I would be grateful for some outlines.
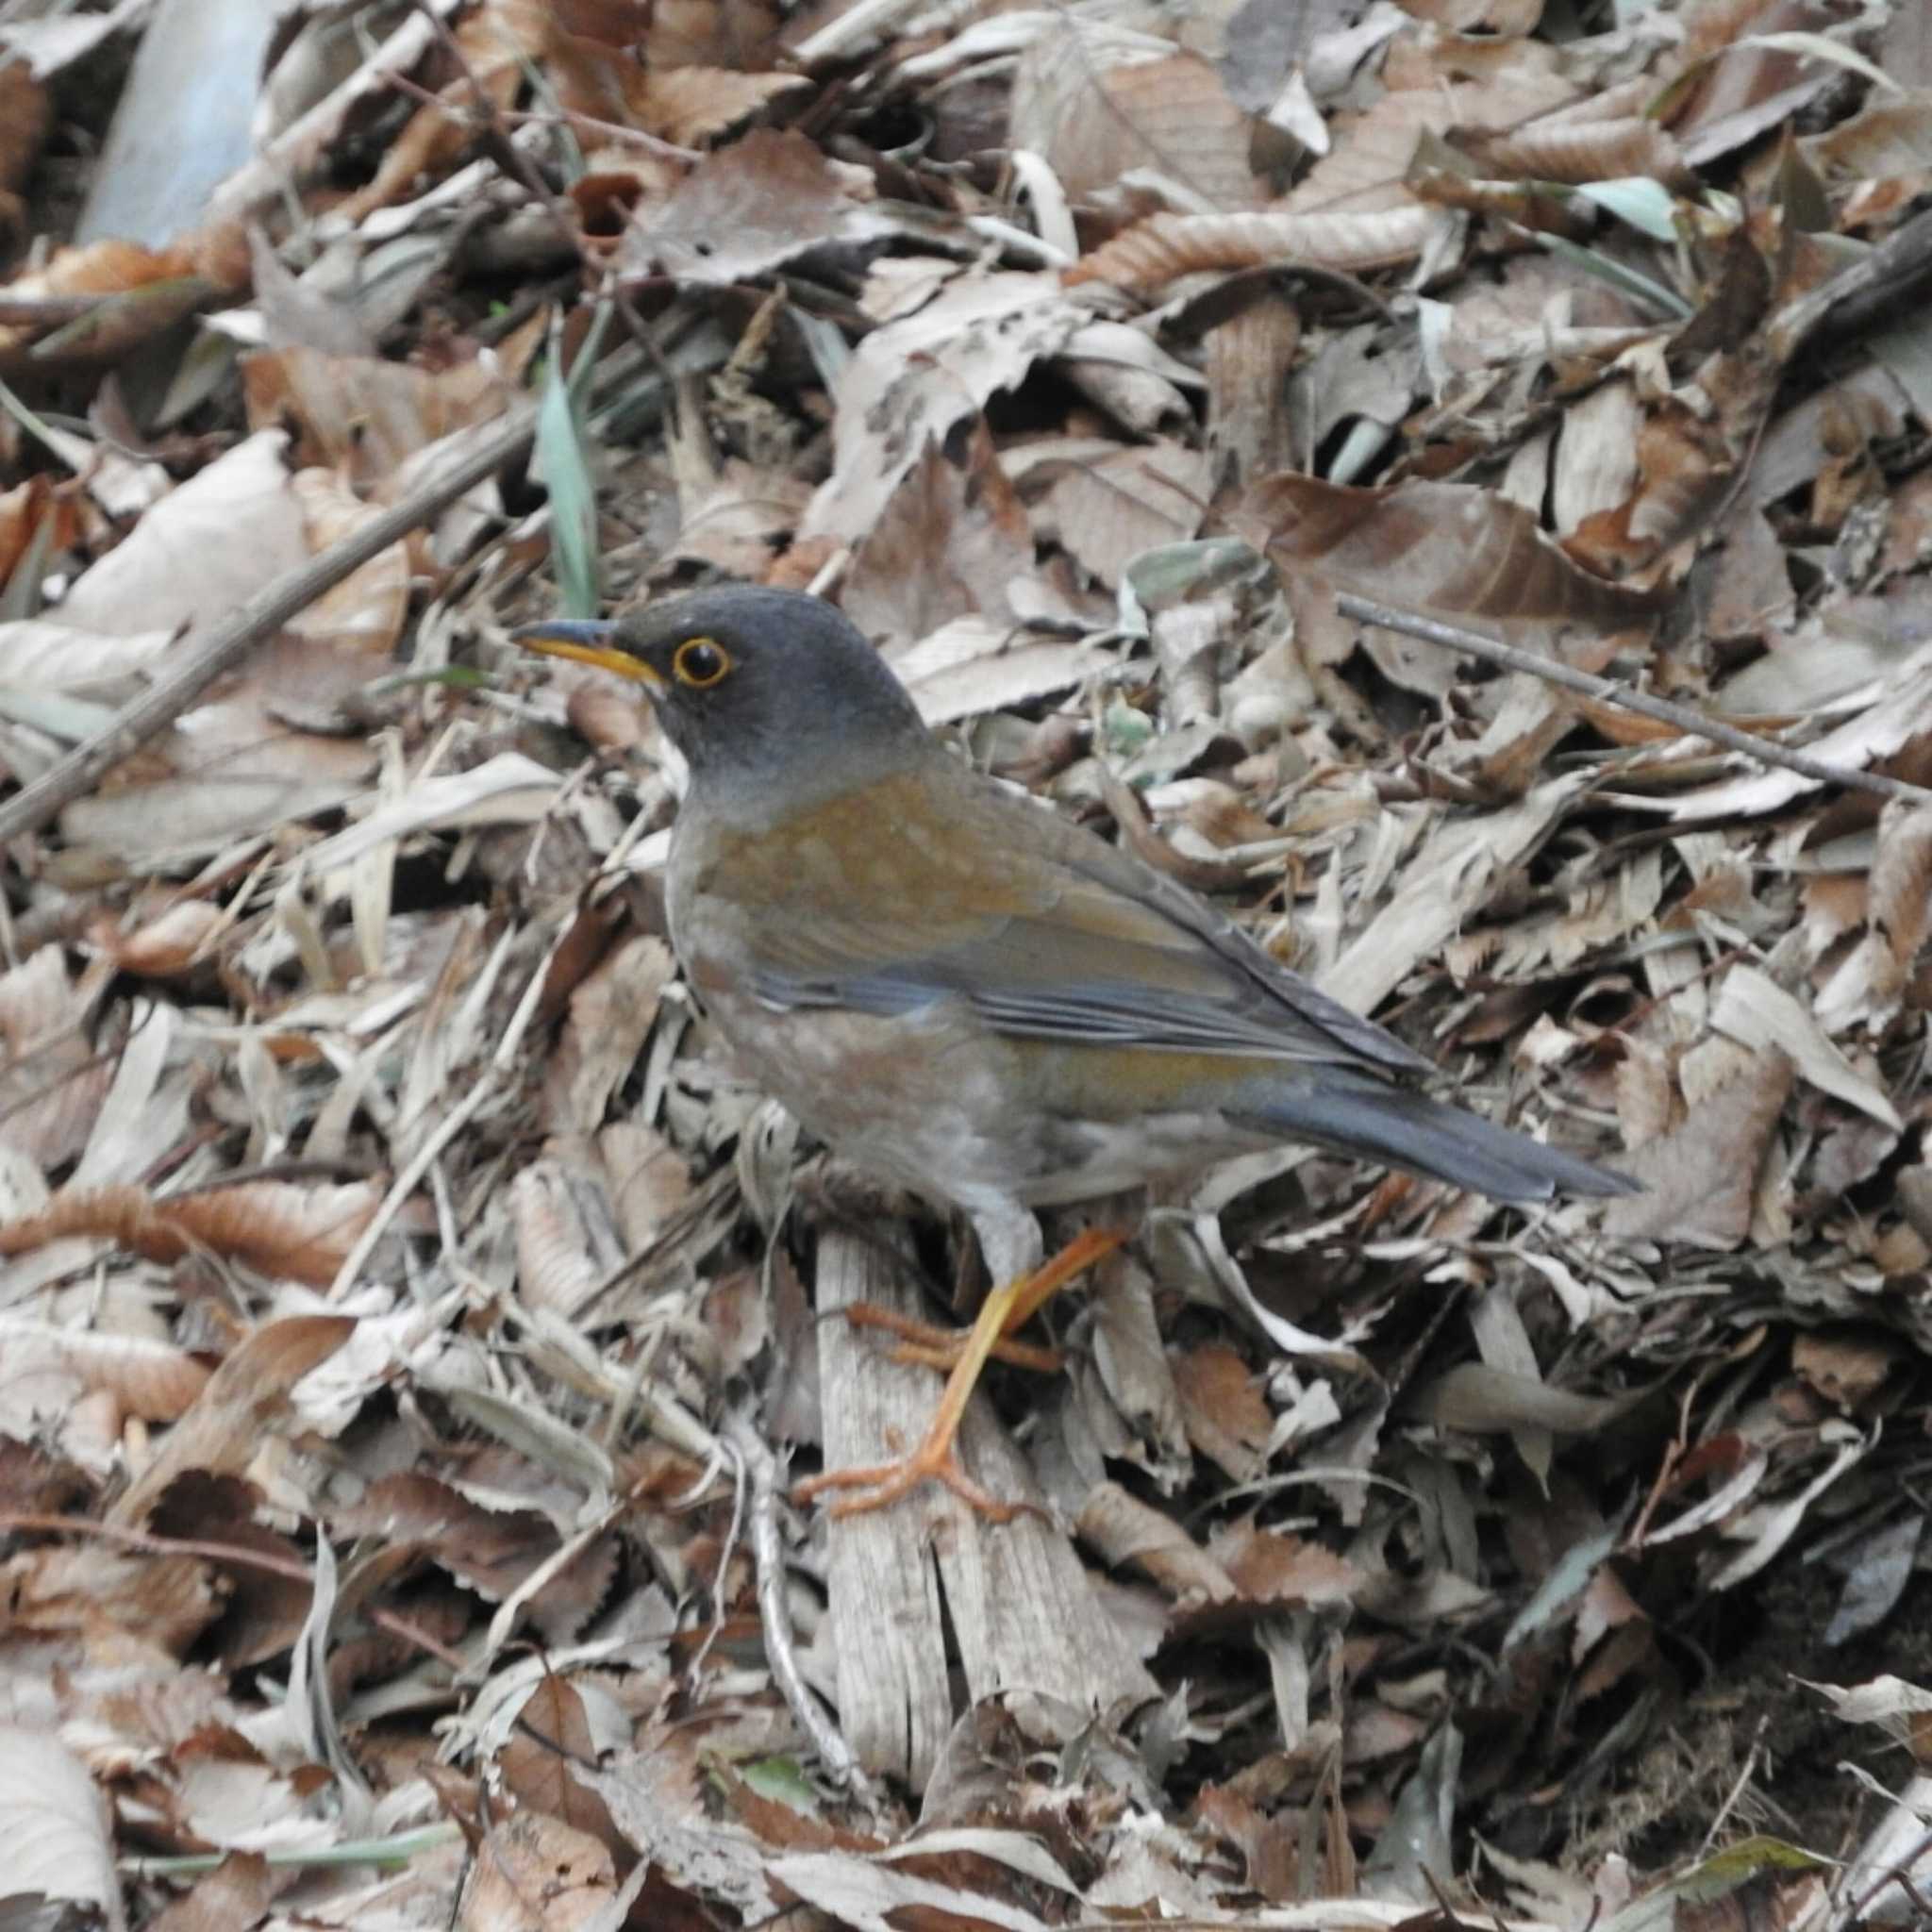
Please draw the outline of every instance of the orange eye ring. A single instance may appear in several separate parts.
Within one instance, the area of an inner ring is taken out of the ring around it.
[[[734,669],[730,655],[712,638],[701,636],[687,640],[678,645],[673,658],[673,672],[678,682],[691,689],[705,690],[719,684]]]

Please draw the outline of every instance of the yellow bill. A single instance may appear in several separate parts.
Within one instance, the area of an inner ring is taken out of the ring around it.
[[[534,652],[584,663],[644,684],[661,686],[664,681],[659,673],[621,645],[618,626],[608,621],[585,621],[558,619],[522,626],[511,633],[511,641]]]

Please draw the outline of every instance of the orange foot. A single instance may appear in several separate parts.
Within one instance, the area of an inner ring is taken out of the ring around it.
[[[795,1485],[794,1498],[804,1503],[829,1490],[857,1489],[867,1492],[834,1504],[830,1513],[837,1519],[868,1512],[894,1503],[928,1478],[941,1481],[978,1513],[1004,1523],[1034,1506],[1001,1501],[968,1477],[958,1460],[956,1437],[969,1399],[988,1358],[1011,1332],[1021,1326],[1062,1287],[1124,1242],[1124,1234],[1088,1229],[1031,1274],[1001,1285],[988,1297],[972,1330],[964,1337],[933,1423],[917,1450],[892,1462],[824,1473]]]

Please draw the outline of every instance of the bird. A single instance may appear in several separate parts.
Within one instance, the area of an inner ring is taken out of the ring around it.
[[[669,934],[690,988],[748,1079],[836,1154],[874,1175],[968,1217],[992,1283],[923,1442],[896,1461],[816,1475],[800,1493],[852,1490],[834,1514],[881,1507],[937,1478],[988,1516],[1012,1514],[960,1466],[954,1437],[983,1363],[1054,1291],[1124,1239],[1119,1230],[1090,1228],[1049,1259],[1038,1210],[1115,1195],[1287,1141],[1415,1172],[1511,1205],[1638,1191],[1629,1178],[1422,1092],[1434,1063],[1278,962],[1230,918],[1143,859],[970,765],[929,730],[908,691],[874,644],[832,604],[806,592],[726,583],[662,600],[615,619],[540,621],[511,634],[532,651],[600,667],[640,686],[688,770],[665,873]]]

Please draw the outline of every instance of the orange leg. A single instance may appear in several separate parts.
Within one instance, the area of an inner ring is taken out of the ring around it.
[[[1052,1295],[1090,1266],[1123,1244],[1123,1234],[1096,1229],[1085,1231],[1032,1274],[1000,1285],[989,1295],[972,1329],[965,1337],[934,1419],[918,1449],[895,1461],[821,1474],[794,1486],[794,1498],[805,1502],[829,1490],[858,1489],[868,1492],[833,1505],[831,1515],[842,1518],[886,1507],[930,1478],[942,1482],[979,1512],[1000,1522],[1008,1521],[1028,1506],[1000,1502],[966,1474],[958,1458],[956,1437],[969,1399],[986,1362],[1005,1337],[1024,1324]]]
[[[957,1366],[970,1339],[970,1330],[944,1327],[869,1303],[855,1303],[841,1312],[850,1327],[880,1329],[900,1339],[887,1353],[893,1361],[927,1366],[945,1373]],[[1054,1349],[1018,1341],[1006,1333],[994,1341],[991,1357],[1043,1374],[1057,1374],[1064,1365],[1061,1356]]]

